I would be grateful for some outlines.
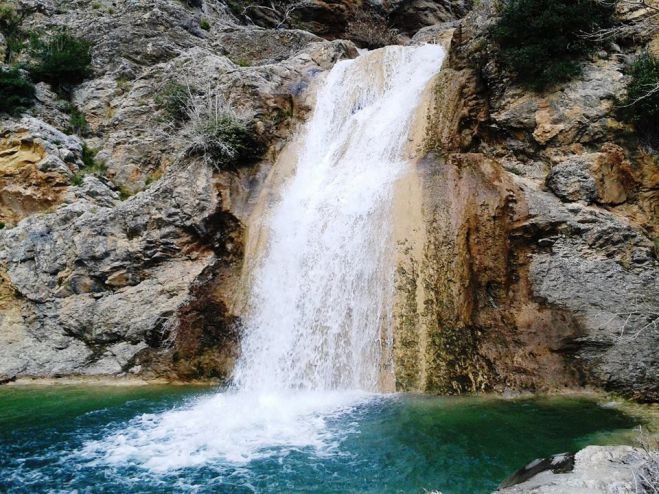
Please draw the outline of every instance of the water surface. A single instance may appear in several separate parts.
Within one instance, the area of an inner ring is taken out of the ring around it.
[[[0,387],[0,492],[156,493],[163,492],[236,493],[418,493],[434,489],[446,494],[490,493],[503,478],[533,458],[563,451],[574,451],[586,445],[621,442],[621,433],[639,423],[620,411],[584,398],[552,398],[513,400],[490,398],[434,398],[406,395],[387,396],[358,393],[309,393],[286,396],[270,395],[220,394],[208,388],[160,386],[132,387],[53,387]]]

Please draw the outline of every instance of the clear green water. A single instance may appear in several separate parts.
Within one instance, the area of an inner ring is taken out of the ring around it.
[[[138,387],[0,387],[0,492],[155,493],[173,492],[224,493],[274,492],[279,493],[418,493],[434,489],[446,494],[490,493],[502,479],[533,458],[578,449],[590,443],[614,443],[620,440],[620,431],[634,427],[638,421],[613,408],[602,407],[594,401],[580,398],[552,398],[525,400],[506,400],[491,398],[432,398],[416,396],[374,397],[358,401],[336,413],[297,424],[298,417],[283,428],[279,422],[265,424],[259,434],[274,441],[272,446],[249,444],[249,451],[258,453],[235,462],[225,456],[231,446],[214,440],[228,421],[239,421],[243,418],[222,416],[228,410],[209,397],[215,392],[204,388],[160,386]],[[292,439],[296,434],[305,435],[312,425],[320,443],[303,444]],[[230,439],[240,452],[246,450],[239,436]],[[196,465],[185,464],[194,448]],[[174,425],[163,427],[163,417],[168,417]],[[204,430],[208,431],[208,445],[203,442]],[[171,409],[183,411],[172,416]],[[160,441],[162,447],[151,448]]]

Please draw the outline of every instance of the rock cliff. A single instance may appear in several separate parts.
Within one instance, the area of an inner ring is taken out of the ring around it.
[[[555,390],[565,387],[591,386],[654,402],[659,396],[658,324],[659,302],[659,273],[656,252],[658,190],[656,153],[642,147],[627,126],[616,119],[615,102],[624,96],[623,53],[603,51],[584,62],[580,78],[541,93],[523,89],[512,82],[496,55],[489,28],[496,17],[494,10],[481,7],[457,24],[418,34],[428,40],[451,33],[448,61],[434,85],[435,104],[427,125],[426,148],[431,153],[418,164],[425,242],[399,267],[398,280],[401,300],[395,339],[399,388],[444,393],[516,390]]]
[[[397,279],[398,297],[394,349],[398,389],[448,393],[592,386],[654,402],[659,396],[659,284],[656,246],[659,175],[656,154],[643,149],[626,123],[618,120],[613,107],[624,91],[624,61],[647,40],[598,52],[584,63],[582,77],[541,94],[518,87],[498,62],[488,30],[497,14],[486,2],[476,8],[462,1],[326,2],[315,0],[288,11],[239,2],[127,0],[90,2],[79,0],[18,0],[23,29],[48,34],[64,26],[92,43],[92,75],[64,96],[46,82],[37,84],[37,103],[21,116],[3,115],[0,124],[0,322],[0,380],[26,376],[126,374],[173,379],[226,379],[239,350],[240,316],[233,304],[244,256],[244,226],[270,166],[311,105],[314,83],[339,59],[357,56],[356,46],[371,46],[375,36],[388,42],[442,42],[448,49],[447,61],[428,96],[428,113],[416,171],[421,243],[402,256]],[[221,95],[236,112],[249,116],[250,130],[262,145],[260,158],[230,170],[216,170],[184,152],[189,138],[183,125],[173,124],[159,100],[171,81],[203,95]],[[70,129],[71,105],[85,118],[87,128],[77,134]],[[364,13],[386,23],[364,31]],[[95,163],[90,173],[89,150]]]

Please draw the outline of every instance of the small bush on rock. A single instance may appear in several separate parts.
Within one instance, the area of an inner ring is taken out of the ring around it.
[[[31,81],[25,77],[22,71],[15,67],[13,68],[0,68],[0,112],[12,114],[17,114],[33,105],[35,96],[35,88]]]
[[[189,140],[186,149],[186,154],[190,156],[199,156],[219,170],[233,169],[243,164],[251,162],[262,153],[262,147],[249,128],[247,119],[239,117],[230,107],[227,103],[218,96],[212,96],[194,98],[188,107],[188,114],[189,122],[184,132]]]
[[[512,71],[518,83],[536,90],[543,90],[555,84],[567,81],[581,74],[580,59],[594,49],[596,44],[585,36],[610,24],[613,11],[613,2],[605,2],[594,0],[508,0],[503,7],[501,17],[492,30],[493,36],[501,48],[501,60]]]
[[[85,176],[90,174],[98,176],[102,176],[106,174],[107,170],[105,163],[99,162],[96,157],[98,150],[94,148],[91,148],[84,144],[82,150],[82,157],[83,165],[77,173],[71,177],[71,185],[78,186],[82,185]]]
[[[188,110],[192,97],[196,90],[187,86],[174,81],[170,81],[165,85],[154,99],[156,104],[164,113],[167,119],[175,123],[179,123],[188,119]]]
[[[91,43],[87,41],[73,36],[66,31],[62,31],[53,36],[50,40],[44,42],[36,37],[31,40],[33,55],[38,62],[30,68],[30,72],[35,80],[48,82],[60,89],[71,84],[77,84],[92,75],[91,64]]]
[[[86,136],[89,132],[89,125],[84,114],[77,107],[71,103],[67,103],[64,109],[69,115],[69,119],[67,131],[70,133],[75,134],[82,137]]]
[[[653,147],[659,147],[659,58],[649,53],[644,53],[636,59],[629,69],[630,81],[627,87],[627,96],[621,107],[623,117],[634,123],[640,137],[645,140]]]

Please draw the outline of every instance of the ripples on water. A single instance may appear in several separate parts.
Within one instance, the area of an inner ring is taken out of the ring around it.
[[[0,492],[157,493],[161,492],[238,493],[260,492],[375,493],[419,493],[436,488],[446,494],[490,493],[501,479],[534,457],[579,448],[590,442],[616,442],[616,431],[633,427],[635,420],[617,411],[583,399],[502,400],[490,398],[457,399],[356,393],[304,393],[287,395],[249,394],[218,394],[180,387],[104,388],[63,387],[59,388],[0,388]]]

